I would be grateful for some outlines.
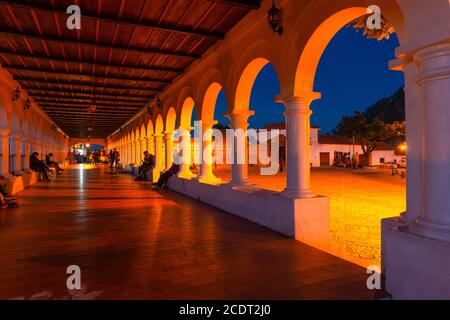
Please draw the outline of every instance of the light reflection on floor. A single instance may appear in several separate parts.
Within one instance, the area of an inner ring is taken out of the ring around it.
[[[406,210],[406,180],[398,176],[391,176],[389,171],[374,170],[314,169],[312,173],[312,185],[314,190],[321,195],[327,195],[330,199],[330,221],[331,253],[349,261],[353,262],[365,267],[372,265],[379,265],[381,258],[381,219],[397,216]],[[249,169],[250,180],[265,189],[279,191],[285,188],[285,174],[280,174],[276,176],[260,176],[259,171],[255,166]],[[215,173],[225,181],[230,179],[230,171],[225,168],[215,169]]]

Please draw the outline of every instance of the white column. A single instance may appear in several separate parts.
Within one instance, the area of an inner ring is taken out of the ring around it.
[[[153,135],[147,137],[147,149],[150,154],[156,157],[155,148],[155,139]]]
[[[131,142],[129,142],[127,148],[127,164],[129,164],[133,162],[132,159],[132,155],[133,143]]]
[[[35,139],[31,139],[30,143],[31,151],[30,151],[31,153],[38,152],[40,151],[38,151],[37,140]]]
[[[422,189],[422,211],[417,220],[413,223],[412,228],[422,234],[435,238],[450,240],[450,168],[449,164],[450,158],[450,119],[449,115],[450,109],[450,44],[446,43],[419,50],[414,57],[420,67],[420,72],[416,80],[421,87],[423,104],[422,117],[423,121],[421,134],[424,136],[422,148],[423,155],[422,162],[423,185]],[[411,193],[407,189],[407,197],[420,197],[420,194]]]
[[[7,129],[0,129],[0,154],[1,158],[0,163],[0,175],[10,179],[11,175],[9,172],[9,130]]]
[[[213,143],[212,139],[213,135],[213,125],[217,123],[217,121],[207,122],[202,120],[201,125],[201,129],[202,135],[200,141],[201,165],[200,170],[200,174],[198,178],[199,182],[210,184],[217,184],[221,183],[221,179],[216,177],[213,173],[213,151],[212,147]]]
[[[30,171],[29,165],[30,151],[31,146],[29,137],[25,137],[24,141],[23,139],[23,143],[22,152],[23,150],[22,169],[23,171],[28,172]]]
[[[143,154],[145,151],[149,151],[147,145],[147,137],[143,137],[141,140],[141,156],[143,161]]]
[[[287,188],[283,191],[283,195],[292,198],[310,198],[315,197],[315,193],[311,190],[310,173],[311,169],[310,156],[310,117],[312,113],[310,106],[311,102],[320,98],[320,93],[314,92],[304,92],[299,95],[294,97],[288,97],[281,100],[286,105],[285,119],[286,117],[287,153]]]
[[[22,138],[20,134],[16,133],[11,136],[11,151],[10,158],[12,162],[10,163],[11,171],[15,173],[20,175],[20,172],[22,168],[21,165],[21,140]]]
[[[230,119],[232,129],[244,132],[245,136],[245,139],[240,139],[235,136],[234,139],[234,151],[232,169],[232,177],[230,185],[238,187],[243,187],[252,186],[248,178],[248,146],[247,131],[249,124],[248,119],[255,114],[254,111],[247,110],[240,112],[234,112],[225,115]],[[243,150],[243,152],[239,152],[239,150]],[[240,145],[243,143],[245,145]]]
[[[173,148],[174,144],[173,139],[173,132],[166,132],[164,133],[165,149],[165,155],[166,159],[165,161],[166,167],[165,165],[166,170],[170,169],[173,163]]]
[[[180,131],[180,139],[181,137],[180,146],[182,149],[180,154],[182,161],[178,175],[179,178],[187,179],[191,179],[196,176],[191,172],[190,168],[192,161],[192,155],[191,132],[192,128],[180,128],[179,133]]]
[[[163,171],[164,169],[164,163],[163,144],[163,135],[154,135],[155,141],[155,163],[156,161],[155,169],[157,169],[159,171]]]

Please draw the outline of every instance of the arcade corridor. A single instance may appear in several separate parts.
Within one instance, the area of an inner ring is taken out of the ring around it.
[[[4,210],[0,212],[0,299],[71,299],[75,298],[92,299],[330,299],[374,299],[374,293],[367,290],[366,283],[367,275],[364,269],[239,218],[170,191],[159,194],[150,190],[150,185],[135,183],[131,176],[110,173],[108,168],[84,166],[70,168],[47,184],[39,183],[21,193],[19,209]],[[71,297],[66,286],[66,270],[69,265],[78,265],[81,269],[82,291]]]

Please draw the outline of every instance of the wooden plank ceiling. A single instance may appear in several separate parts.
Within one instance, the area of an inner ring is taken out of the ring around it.
[[[229,30],[252,10],[259,8],[261,0],[67,0],[12,0],[0,2],[0,64],[19,82],[21,86],[43,109],[63,131],[71,137],[105,138],[154,98],[191,64],[202,56],[213,44],[222,39]],[[81,30],[69,30],[66,26],[67,6],[77,4],[81,9]],[[89,106],[95,104],[96,112],[88,112]],[[90,134],[88,128],[94,128]]]

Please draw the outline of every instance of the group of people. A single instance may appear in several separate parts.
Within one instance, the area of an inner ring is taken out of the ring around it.
[[[56,172],[56,174],[60,174],[64,171],[59,165],[56,161],[53,160],[53,154],[51,153],[47,154],[45,160],[40,160],[39,157],[39,153],[35,152],[30,156],[30,169],[41,174],[41,180],[46,181],[48,182],[49,180],[48,174],[52,167]]]
[[[109,157],[110,169],[119,167],[120,157],[120,155],[116,148],[115,150],[110,150],[109,155]]]
[[[144,158],[141,164],[138,169],[138,175],[135,180],[138,181],[143,181],[147,180],[147,173],[154,169],[156,164],[155,157],[146,150],[144,153]],[[153,190],[160,190],[166,187],[168,182],[171,177],[179,172],[179,165],[173,164],[169,169],[162,172],[157,182],[153,184]]]
[[[48,173],[53,167],[57,174],[61,174],[64,170],[59,166],[58,162],[54,161],[52,153],[47,154],[44,161],[39,159],[39,153],[35,152],[30,156],[30,169],[34,171],[39,173],[41,180],[45,181],[49,181]],[[1,208],[13,208],[18,207],[17,201],[16,203],[17,198],[9,195],[6,191],[6,181],[7,183],[6,177],[0,176],[0,200]]]

